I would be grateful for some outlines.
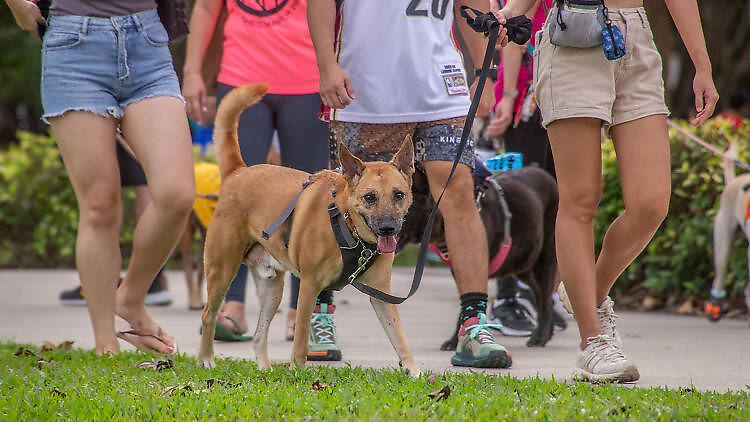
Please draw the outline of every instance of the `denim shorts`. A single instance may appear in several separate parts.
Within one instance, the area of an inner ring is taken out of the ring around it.
[[[329,122],[330,136],[329,142],[330,152],[330,158],[329,165],[332,170],[340,165],[338,158],[338,142],[343,142],[355,156],[365,161],[389,161],[398,151],[406,135],[411,135],[414,142],[415,161],[454,161],[457,154],[465,120],[465,116],[434,121],[414,123],[375,124],[333,121]],[[470,134],[467,143],[459,162],[473,169],[475,162],[473,138]]]
[[[121,119],[128,104],[150,97],[167,96],[178,98],[184,102],[172,63],[167,33],[160,21],[155,8],[130,15],[104,18],[64,15],[54,15],[49,18],[42,49],[42,71],[41,90],[45,122],[48,118],[59,116],[71,110],[88,111],[97,115]]]

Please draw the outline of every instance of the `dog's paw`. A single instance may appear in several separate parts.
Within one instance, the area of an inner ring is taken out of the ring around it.
[[[216,366],[214,359],[212,357],[206,358],[199,357],[198,359],[198,363],[199,367],[205,368],[209,369],[217,367]]]
[[[440,346],[440,350],[443,351],[455,351],[457,347],[457,345],[458,339],[454,337],[446,341]]]

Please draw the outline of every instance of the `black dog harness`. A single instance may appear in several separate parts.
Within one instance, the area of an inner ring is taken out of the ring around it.
[[[354,228],[354,234],[349,230],[345,219],[349,216],[341,214],[335,202],[333,200],[328,206],[328,213],[332,230],[339,247],[342,259],[342,270],[338,278],[331,283],[325,290],[341,290],[350,283],[359,289],[362,284],[355,281],[358,276],[370,268],[381,254],[376,244],[363,242]],[[287,248],[293,220],[293,212],[301,195],[310,184],[309,180],[304,182],[300,191],[287,206],[279,217],[261,234],[266,241],[285,221],[290,220],[284,239],[285,244]],[[335,188],[332,193],[335,200],[336,192]]]

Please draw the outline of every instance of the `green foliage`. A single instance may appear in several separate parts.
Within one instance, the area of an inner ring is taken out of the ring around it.
[[[92,351],[62,349],[44,352],[33,346],[21,346],[18,357],[19,345],[10,343],[0,345],[0,420],[192,420],[387,421],[396,420],[419,421],[494,421],[503,420],[632,421],[681,420],[741,421],[750,419],[750,398],[747,391],[700,392],[689,389],[644,388],[559,382],[536,378],[520,379],[497,373],[447,373],[414,379],[395,369],[354,368],[312,365],[303,370],[289,370],[286,365],[276,365],[270,370],[262,371],[252,362],[242,359],[217,359],[217,369],[199,369],[195,358],[184,355],[173,357],[174,365],[161,371],[135,368],[140,362],[157,359],[156,355],[125,352],[113,357],[96,357]],[[427,394],[447,387],[450,394],[431,397]]]
[[[78,209],[76,199],[54,139],[43,135],[19,132],[19,142],[10,146],[7,151],[0,151],[0,227],[0,268],[74,267],[76,233],[78,225]],[[132,221],[130,221],[121,240],[127,250],[132,240]],[[125,215],[134,208],[134,196],[131,192],[124,197]]]
[[[670,128],[671,163],[672,169],[672,194],[668,216],[644,252],[620,277],[617,288],[626,291],[635,286],[641,285],[656,294],[667,294],[683,292],[701,297],[707,296],[714,275],[713,262],[713,221],[719,206],[720,195],[724,187],[722,159],[684,137],[675,130]],[[603,143],[603,196],[595,223],[596,247],[599,251],[607,227],[624,208],[615,152],[611,140]],[[715,120],[699,128],[692,127],[685,122],[679,123],[686,129],[722,151],[727,149],[729,139],[736,138],[739,143],[739,159],[750,163],[750,125],[746,124],[735,134],[727,121]],[[738,297],[748,280],[746,251],[747,243],[742,235],[736,242],[726,275],[726,286],[729,293]]]

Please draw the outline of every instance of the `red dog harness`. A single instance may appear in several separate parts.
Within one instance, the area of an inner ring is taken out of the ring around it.
[[[497,272],[504,262],[508,255],[512,244],[512,237],[508,237],[508,244],[502,243],[497,254],[492,259],[489,264],[488,276],[490,276],[496,272]],[[450,268],[452,268],[450,257],[448,251],[441,251],[435,244],[429,244],[428,246],[430,250],[436,254],[444,264]]]

